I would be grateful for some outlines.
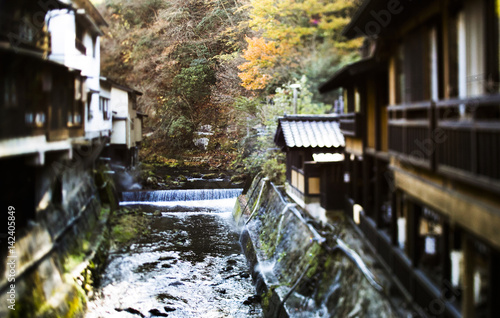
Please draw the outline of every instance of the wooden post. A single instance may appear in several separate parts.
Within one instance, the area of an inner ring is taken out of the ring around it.
[[[463,283],[462,313],[464,318],[470,318],[474,317],[474,284],[473,280],[474,270],[475,254],[473,245],[468,235],[464,233],[463,238],[463,251],[464,249],[463,264],[464,270]]]
[[[441,32],[442,36],[441,43],[442,55],[441,59],[442,63],[440,63],[442,66],[442,83],[443,83],[441,88],[442,94],[439,94],[446,99],[450,98],[450,91],[449,89],[451,85],[450,81],[450,71],[451,73],[450,64],[450,35],[449,26],[450,22],[449,17],[449,0],[442,0],[441,3],[441,11],[442,19]]]

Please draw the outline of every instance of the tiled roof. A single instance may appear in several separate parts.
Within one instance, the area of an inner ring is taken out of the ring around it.
[[[345,146],[345,142],[344,137],[339,128],[339,124],[336,117],[330,116],[309,116],[307,117],[292,116],[279,119],[278,131],[276,132],[275,141],[278,145],[284,146],[285,145],[290,148],[294,147],[313,148],[337,148]]]

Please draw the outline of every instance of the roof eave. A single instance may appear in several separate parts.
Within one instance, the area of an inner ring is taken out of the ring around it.
[[[369,57],[347,65],[343,68],[337,72],[326,82],[319,87],[319,92],[322,94],[329,92],[342,86],[349,83],[354,77],[361,75],[365,73],[373,70],[380,66],[373,57]]]

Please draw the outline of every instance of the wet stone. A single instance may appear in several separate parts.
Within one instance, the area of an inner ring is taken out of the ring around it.
[[[161,312],[157,309],[152,309],[148,311],[150,312],[150,313],[154,318],[154,316],[161,317],[166,317],[170,316],[166,313]]]
[[[176,310],[176,308],[165,306],[164,308],[165,312],[172,312]]]

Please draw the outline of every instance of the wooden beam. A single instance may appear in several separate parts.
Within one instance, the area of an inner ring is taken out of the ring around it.
[[[403,191],[412,197],[449,218],[451,224],[456,223],[468,231],[476,235],[497,248],[500,248],[500,214],[500,204],[494,204],[490,201],[479,196],[467,195],[467,193],[457,191],[446,182],[443,179],[441,183],[435,182],[441,179],[431,180],[400,167],[395,166],[393,161],[390,169],[394,170],[395,186]]]

